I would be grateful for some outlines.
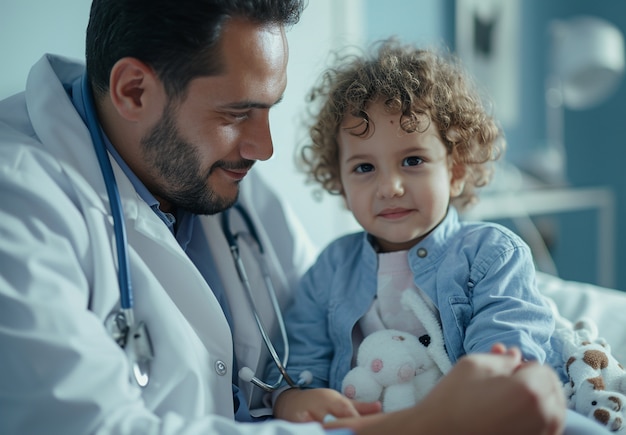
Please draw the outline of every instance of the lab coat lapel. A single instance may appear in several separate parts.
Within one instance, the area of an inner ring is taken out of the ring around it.
[[[211,251],[216,263],[231,313],[234,327],[232,328],[235,344],[235,352],[241,364],[240,368],[244,365],[249,366],[254,369],[259,357],[261,341],[253,315],[250,303],[236,271],[229,247],[223,234],[220,222],[221,214],[213,216],[206,216],[201,219],[203,228],[208,238]],[[251,284],[255,285],[258,281],[255,275],[250,275]]]
[[[199,271],[180,247],[172,234],[165,228],[164,224],[153,211],[136,193],[132,185],[118,165],[114,163],[114,170],[122,198],[126,221],[128,242],[130,247],[135,250],[163,286],[171,299],[189,322],[205,345],[215,345],[215,340],[221,340],[225,346],[230,346],[230,337],[215,337],[216,322],[220,329],[228,330],[227,323],[220,306],[213,293]]]
[[[230,250],[221,227],[221,215],[203,217],[203,226],[210,241],[210,246],[218,268],[232,316],[233,322],[233,329],[234,347],[239,369],[243,367],[249,367],[254,371],[256,376],[264,380],[265,363],[269,355],[265,346],[254,317],[248,295],[238,276]],[[258,313],[265,328],[270,337],[274,337],[276,320],[257,261],[252,257],[250,250],[245,242],[240,242],[240,251],[255,299],[254,300]],[[248,382],[239,381],[239,386],[242,390],[249,404],[259,406],[262,391]],[[236,232],[243,228],[237,212],[231,211],[230,220]],[[284,287],[276,275],[272,275],[280,298],[280,290]],[[257,231],[263,231],[251,208],[247,208],[257,227]],[[271,269],[276,265],[276,260],[271,257],[267,260]],[[265,239],[263,247],[269,247],[269,242]]]

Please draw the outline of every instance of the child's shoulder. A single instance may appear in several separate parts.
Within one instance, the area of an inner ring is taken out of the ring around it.
[[[475,271],[480,271],[487,274],[491,265],[504,263],[513,264],[524,264],[531,265],[533,261],[530,248],[521,237],[503,225],[490,222],[462,222],[458,235],[448,246],[449,251],[459,253],[466,258],[468,262]]]
[[[473,240],[482,245],[495,245],[515,247],[526,247],[527,245],[520,236],[504,225],[492,222],[478,221],[460,221],[460,239],[469,240]]]

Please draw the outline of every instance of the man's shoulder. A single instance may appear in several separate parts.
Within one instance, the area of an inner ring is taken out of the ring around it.
[[[19,141],[28,141],[36,136],[29,117],[24,92],[21,92],[0,101],[0,143],[4,144]]]

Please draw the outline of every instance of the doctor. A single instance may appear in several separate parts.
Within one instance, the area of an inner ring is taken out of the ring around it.
[[[312,259],[313,249],[280,200],[250,171],[255,161],[268,159],[273,151],[268,122],[268,111],[280,101],[286,86],[287,45],[284,27],[296,23],[304,5],[299,0],[125,0],[94,0],[86,40],[87,66],[56,56],[46,54],[30,71],[25,91],[0,103],[0,433],[120,434],[149,433],[324,434],[322,425],[273,421],[261,424],[240,424],[264,413],[261,391],[238,378],[237,369],[264,367],[267,357],[220,225],[220,213],[238,201],[249,213],[270,260],[270,273],[282,305],[288,303],[290,288]],[[520,354],[500,350],[504,355],[477,355],[462,362],[432,395],[428,405],[400,415],[378,414],[364,418],[340,420],[327,427],[351,426],[357,434],[393,430],[400,434],[431,426],[430,433],[445,432],[453,421],[483,433],[497,432],[504,426],[533,429],[533,433],[559,433],[564,410],[554,373],[536,365],[518,367]],[[125,231],[126,261],[118,247],[120,223],[114,219],[115,197],[109,190],[118,190]],[[275,316],[263,293],[255,294],[260,315],[269,331],[274,331]],[[132,285],[132,311],[125,308],[125,297],[119,296],[126,264]],[[340,417],[377,412],[377,404],[355,404],[338,413]],[[247,260],[252,286],[261,286],[254,263]],[[105,181],[107,164],[112,171],[115,187]],[[231,216],[233,226],[241,225],[241,216]],[[497,417],[484,419],[481,410]],[[105,163],[96,157],[104,151]]]

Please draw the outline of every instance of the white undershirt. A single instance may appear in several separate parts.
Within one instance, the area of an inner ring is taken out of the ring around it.
[[[395,251],[397,252],[382,253],[378,254],[378,282],[377,297],[368,311],[359,322],[362,334],[366,336],[380,329],[395,329],[410,333],[418,337],[427,333],[421,321],[412,311],[405,309],[401,303],[401,296],[404,291],[409,289],[417,293],[435,316],[439,318],[438,311],[430,299],[425,293],[415,286],[413,279],[413,275],[408,263],[408,251]]]

